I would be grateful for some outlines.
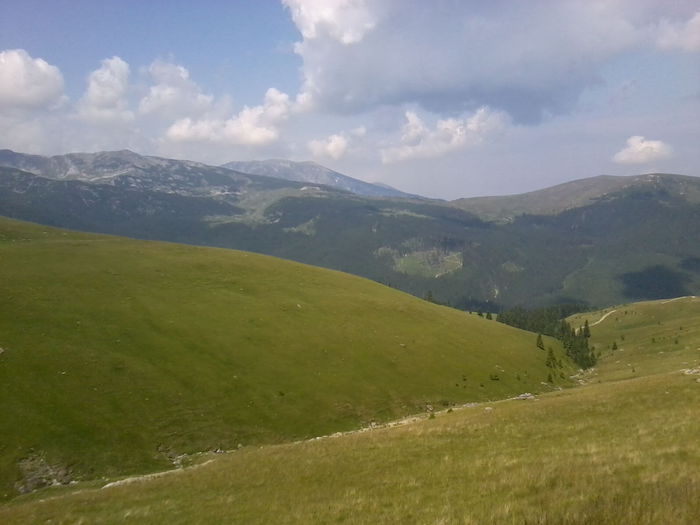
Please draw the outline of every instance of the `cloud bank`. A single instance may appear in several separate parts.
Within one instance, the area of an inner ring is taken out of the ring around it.
[[[583,90],[601,83],[600,69],[605,63],[632,49],[658,44],[670,48],[697,49],[700,14],[687,21],[694,8],[691,1],[681,1],[666,5],[648,0],[610,0],[603,2],[570,0],[519,2],[468,0],[458,2],[405,0],[284,0],[303,38],[296,46],[296,53],[303,59],[304,93],[326,111],[351,112],[386,105],[414,104],[433,112],[453,115],[487,106],[508,112],[517,123],[535,124],[550,116],[571,112]]]

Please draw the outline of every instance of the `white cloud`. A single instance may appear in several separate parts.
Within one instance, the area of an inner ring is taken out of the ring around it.
[[[398,145],[388,147],[381,150],[382,163],[388,164],[412,159],[438,157],[453,151],[465,149],[479,145],[486,139],[503,130],[506,126],[509,120],[506,114],[483,107],[467,118],[452,118],[438,120],[434,129],[429,129],[415,112],[409,110],[405,114],[406,122],[402,129],[402,134]]]
[[[263,104],[252,107],[245,107],[234,117],[227,119],[207,118],[196,120],[189,118],[179,119],[168,128],[166,135],[168,140],[183,142],[193,141],[198,142],[218,142],[238,145],[257,146],[269,144],[278,140],[279,136],[278,124],[287,119],[294,109],[294,105],[290,100],[288,95],[274,88],[269,88],[266,93]]]
[[[666,20],[661,23],[657,43],[662,49],[671,50],[678,49],[689,52],[700,52],[700,10],[691,19],[686,22],[678,22],[674,23]]]
[[[62,75],[59,69],[40,58],[33,59],[24,49],[15,49],[0,51],[0,108],[17,109],[35,109],[54,105],[62,99],[64,84]]]
[[[625,164],[642,164],[664,159],[670,158],[673,152],[671,147],[663,142],[658,140],[647,140],[642,136],[632,136],[627,141],[627,146],[614,155],[613,159],[616,163]]]
[[[308,148],[315,157],[329,157],[335,160],[340,159],[345,153],[348,147],[348,139],[342,135],[338,134],[334,134],[324,139],[317,140],[313,140],[308,143]]]
[[[190,79],[188,70],[182,66],[158,60],[152,63],[149,68],[149,73],[155,84],[150,87],[148,93],[141,100],[139,104],[139,112],[143,114],[155,114],[173,119],[187,115],[200,115],[210,109],[213,103],[213,96],[204,94],[196,83]]]
[[[668,4],[650,0],[563,0],[540,2],[508,2],[506,10],[501,2],[435,0],[430,2],[395,0],[350,1],[284,0],[303,38],[294,48],[303,61],[303,96],[316,107],[329,112],[348,113],[389,105],[416,104],[427,110],[453,116],[484,105],[506,111],[518,122],[535,123],[551,115],[572,112],[582,91],[601,82],[601,70],[605,64],[630,50],[643,48],[655,39],[653,28],[666,13],[675,20],[683,19],[696,10],[690,1]],[[693,39],[695,22],[689,22],[681,31],[686,48]]]
[[[130,71],[129,65],[117,55],[111,58],[102,60],[100,68],[92,72],[88,78],[88,87],[78,106],[78,117],[90,122],[111,124],[128,122],[134,120],[134,115],[128,106],[127,94]]]
[[[367,0],[281,0],[290,9],[293,19],[305,39],[311,40],[327,35],[345,45],[353,44],[362,40],[366,33],[372,30],[375,26],[375,21]]]

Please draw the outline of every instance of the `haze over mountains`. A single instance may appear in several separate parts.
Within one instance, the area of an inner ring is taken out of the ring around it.
[[[315,182],[302,182],[252,174],[192,162],[141,156],[127,151],[45,157],[1,151],[0,170],[0,215],[89,231],[254,251],[362,275],[417,295],[462,308],[472,309],[577,302],[601,306],[632,300],[669,297],[700,292],[700,179],[680,175],[656,174],[631,177],[593,177],[522,195],[458,200],[451,203],[384,196],[368,197]],[[276,161],[252,166],[271,175],[280,171],[269,167],[284,165]],[[321,168],[301,163],[302,168],[327,175]],[[342,176],[335,180],[319,177],[327,182],[348,182]]]

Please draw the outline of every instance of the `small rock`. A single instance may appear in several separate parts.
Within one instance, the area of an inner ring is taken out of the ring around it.
[[[529,393],[524,393],[515,397],[514,399],[520,400],[535,399],[535,397],[533,394]]]
[[[491,407],[485,407],[484,410],[485,411],[489,412],[493,410],[493,408]]]

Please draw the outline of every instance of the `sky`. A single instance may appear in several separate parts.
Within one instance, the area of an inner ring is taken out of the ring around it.
[[[127,149],[143,154],[194,160],[216,165],[233,160],[280,158],[311,160],[364,181],[385,183],[409,192],[442,199],[520,193],[599,174],[622,175],[661,172],[700,176],[700,0],[203,0],[197,3],[180,0],[0,0],[0,148],[43,155]]]

